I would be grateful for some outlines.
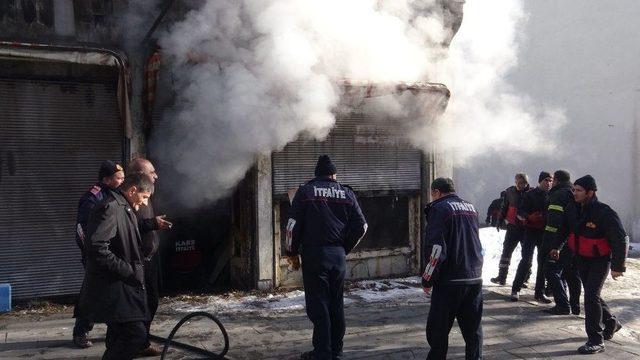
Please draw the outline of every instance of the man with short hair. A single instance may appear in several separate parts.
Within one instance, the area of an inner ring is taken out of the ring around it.
[[[596,195],[597,187],[595,179],[590,174],[575,180],[573,193],[577,208],[577,216],[575,217],[568,243],[568,247],[576,254],[576,262],[584,288],[585,324],[588,341],[577,350],[581,354],[592,354],[602,352],[605,348],[603,340],[610,340],[613,336],[622,326],[611,313],[606,303],[601,297],[601,291],[610,269],[612,278],[616,280],[626,271],[625,264],[627,253],[628,238],[617,213],[607,205],[599,201]]]
[[[110,191],[118,188],[124,180],[124,172],[122,166],[109,160],[104,160],[99,168],[98,181],[90,189],[83,194],[79,201],[78,205],[75,240],[81,251],[83,267],[86,267],[86,241],[87,223],[94,208],[108,196]],[[88,339],[88,334],[93,328],[93,324],[90,320],[88,314],[82,314],[76,301],[74,309],[75,324],[73,330],[73,342],[77,347],[84,348],[90,347],[94,344]]]
[[[546,257],[541,247],[546,218],[548,195],[553,179],[549,172],[543,171],[539,174],[537,187],[525,193],[518,211],[518,218],[524,226],[524,235],[522,241],[521,257],[512,286],[511,301],[519,301],[519,293],[526,279],[531,272],[534,249],[537,247],[538,251],[537,262],[537,271],[536,275],[534,296],[537,301],[547,304],[552,301],[544,295],[545,285],[545,278],[543,268]]]
[[[148,319],[148,313],[144,280],[143,256],[140,245],[142,241],[134,211],[151,196],[154,190],[153,184],[146,176],[139,174],[127,175],[119,190],[111,190],[105,200],[96,207],[89,220],[87,230],[87,269],[85,277],[85,288],[80,302],[82,308],[91,316],[93,321],[107,323],[106,348],[102,360],[126,360],[134,358],[144,346],[147,339],[145,323]]]
[[[565,246],[570,232],[571,219],[575,216],[575,206],[570,179],[570,174],[564,170],[558,170],[554,173],[552,187],[549,193],[549,204],[547,210],[547,218],[543,240],[544,251],[547,256],[545,267],[545,275],[553,292],[555,306],[544,311],[553,315],[567,315],[571,313],[578,315],[580,311],[579,301],[581,289],[580,281],[575,273],[573,263],[573,253]],[[566,287],[569,288],[570,297],[567,297]]]
[[[337,170],[328,155],[319,156],[315,170],[315,178],[299,187],[293,199],[286,228],[286,254],[293,256],[302,255],[302,271],[307,315],[313,324],[313,350],[302,354],[301,359],[314,359],[329,360],[338,359],[342,356],[343,342],[346,327],[345,320],[343,298],[343,290],[346,273],[346,257],[359,242],[366,232],[367,224],[356,197],[352,189],[335,181]]]
[[[515,185],[510,187],[505,190],[505,196],[501,208],[501,217],[507,222],[507,228],[503,244],[503,247],[499,264],[499,272],[498,276],[490,279],[490,282],[505,286],[511,259],[513,252],[517,246],[522,240],[524,233],[524,228],[521,222],[517,217],[517,211],[521,203],[525,193],[529,190],[528,176],[524,173],[517,173],[515,176]]]
[[[159,237],[156,230],[163,230],[170,229],[172,224],[165,220],[165,215],[156,216],[150,199],[144,203],[135,211],[143,241],[142,246],[142,252],[144,257],[145,279],[145,286],[147,293],[147,297],[149,312],[149,319],[146,323],[147,333],[149,333],[151,324],[155,316],[159,302],[159,286],[160,270],[158,250],[159,248]],[[148,177],[151,182],[155,184],[155,182],[158,178],[155,168],[149,160],[141,157],[137,157],[130,162],[127,168],[128,174],[142,174]],[[157,356],[161,354],[161,350],[151,344],[148,338],[146,345],[139,355],[142,356]]]
[[[453,181],[448,178],[438,178],[431,183],[431,197],[433,201],[425,208],[427,222],[424,253],[427,265],[422,275],[422,285],[426,294],[433,288],[426,330],[427,340],[431,348],[426,359],[446,359],[448,347],[448,335],[456,318],[466,344],[465,352],[467,360],[482,358],[482,333],[481,322],[483,306],[482,293],[482,268],[483,262],[482,247],[479,236],[478,215],[473,205],[457,196]]]
[[[506,192],[502,191],[499,198],[493,200],[488,208],[485,223],[487,226],[498,227],[500,226],[502,221],[501,216],[501,205],[506,194]]]

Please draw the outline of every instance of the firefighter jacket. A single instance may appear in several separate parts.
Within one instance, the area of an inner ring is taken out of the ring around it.
[[[574,219],[568,241],[568,247],[576,254],[580,256],[589,258],[600,257],[611,257],[611,269],[615,271],[622,272],[626,271],[625,264],[627,253],[628,238],[620,220],[616,212],[607,205],[598,201],[595,196],[583,206],[576,206],[576,215]]]
[[[342,246],[347,254],[355,247],[365,234],[367,227],[367,223],[352,189],[328,177],[318,177],[299,187],[293,199],[286,228],[286,245],[288,254],[295,255],[300,252],[301,247],[305,248],[329,246]]]
[[[529,190],[529,186],[519,192],[515,186],[511,186],[505,190],[506,195],[505,196],[501,208],[501,215],[503,219],[505,219],[508,225],[521,226],[521,222],[517,218],[517,212],[525,193]]]
[[[530,190],[524,194],[522,201],[518,210],[518,217],[526,228],[542,231],[545,226],[547,213],[548,199],[548,192],[538,187]]]
[[[422,287],[431,287],[435,285],[459,285],[482,284],[482,271],[483,261],[482,248],[479,236],[478,214],[472,204],[461,199],[455,194],[450,194],[428,204],[425,210],[427,222],[424,251],[426,266],[422,276]]]
[[[546,249],[555,249],[559,250],[563,248],[566,243],[569,233],[570,219],[575,216],[575,204],[572,190],[572,186],[570,182],[565,182],[556,185],[549,191],[549,204],[547,208],[547,219],[545,227],[545,231],[543,237],[543,242]]]
[[[77,215],[75,236],[77,244],[83,253],[86,247],[85,245],[88,221],[91,214],[96,205],[102,202],[109,194],[109,187],[99,182],[98,182],[83,194],[79,201]]]

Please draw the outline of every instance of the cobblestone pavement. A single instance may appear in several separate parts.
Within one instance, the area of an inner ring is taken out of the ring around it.
[[[532,301],[509,302],[499,288],[485,288],[484,327],[484,354],[486,359],[564,359],[585,358],[575,352],[585,341],[584,318],[576,316],[552,316],[541,313],[542,307]],[[345,359],[425,359],[428,351],[425,335],[425,326],[429,300],[421,293],[398,301],[370,302],[362,300],[351,301],[346,307],[348,329],[345,339]],[[219,316],[229,333],[230,345],[229,359],[298,359],[300,353],[310,349],[311,325],[302,309],[281,311],[247,312],[242,311]],[[70,342],[70,335],[73,324],[70,311],[51,315],[30,315],[18,316],[7,314],[0,316],[0,359],[34,358],[39,359],[99,359],[104,349],[105,325],[97,325],[91,334],[95,344],[91,349],[75,349]],[[588,357],[591,359],[640,359],[640,344],[633,337],[634,332],[625,332],[606,342],[606,352]],[[178,332],[177,340],[197,345],[207,344],[210,350],[221,349],[220,334],[212,331],[210,322],[199,320],[187,324]],[[165,337],[183,314],[173,312],[164,305],[152,326],[152,332]],[[464,342],[455,323],[450,336],[449,359],[464,358]],[[170,359],[187,359],[197,356],[170,349]],[[630,306],[640,306],[640,300]]]

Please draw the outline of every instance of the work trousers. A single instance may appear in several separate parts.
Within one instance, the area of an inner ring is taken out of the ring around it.
[[[524,234],[524,228],[522,227],[509,224],[507,228],[503,244],[503,247],[501,257],[499,264],[499,272],[498,277],[503,280],[506,280],[511,260],[512,255],[519,242],[521,242]]]
[[[78,297],[76,300],[74,307],[74,314],[75,322],[73,330],[73,337],[82,336],[87,334],[94,328],[94,323],[90,320],[90,316],[82,311],[79,304],[81,296],[83,295],[84,289],[84,282],[83,284]],[[82,262],[83,266],[86,272],[86,258],[83,251]]]
[[[541,247],[544,232],[542,230],[530,229],[526,229],[522,241],[521,259],[518,266],[515,278],[512,285],[512,292],[519,292],[531,272],[534,251],[537,247],[537,270],[535,284],[535,296],[544,295],[545,283],[544,269],[545,255]]]
[[[551,249],[544,249],[547,259],[545,265],[545,275],[552,289],[555,305],[560,310],[579,310],[581,287],[580,280],[576,271],[572,252],[565,246],[561,251],[558,260],[551,259],[548,254]],[[567,295],[567,287],[569,291],[569,298]]]
[[[315,359],[331,359],[341,356],[344,336],[346,327],[345,322],[343,294],[344,283],[346,272],[346,257],[344,248],[340,246],[326,246],[324,247],[312,247],[304,248],[302,254],[302,262],[303,282],[305,293],[306,312],[313,325],[313,341]]]
[[[607,324],[614,326],[617,320],[611,313],[609,308],[605,301],[601,298],[601,291],[610,269],[610,256],[594,258],[588,258],[580,256],[576,256],[576,262],[584,288],[585,328],[590,343],[599,344],[603,342],[603,326]]]
[[[149,321],[145,323],[147,334],[150,334],[150,327],[157,310],[159,302],[159,257],[157,253],[148,260],[144,260],[144,267],[145,285],[149,315]],[[145,348],[151,346],[149,339],[147,340]]]
[[[465,359],[470,360],[482,359],[482,332],[481,321],[483,308],[482,291],[482,284],[473,284],[471,285],[455,285],[433,286],[431,300],[426,329],[426,335],[430,350],[426,360],[442,360],[446,359],[448,347],[448,335],[456,318],[465,342]]]
[[[107,323],[107,330],[105,342],[106,349],[101,360],[129,360],[134,358],[144,347],[147,337],[145,322],[139,321],[134,322],[129,322],[117,323],[111,322]]]

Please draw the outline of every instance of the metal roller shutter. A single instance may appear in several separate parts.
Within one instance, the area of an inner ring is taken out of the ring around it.
[[[115,83],[104,83],[0,78],[0,283],[11,283],[15,299],[78,293],[84,274],[74,236],[76,212],[79,198],[96,180],[99,163],[105,159],[123,161],[123,125],[119,115]]]
[[[273,181],[274,195],[282,195],[313,177],[316,162],[319,155],[326,154],[330,156],[336,165],[340,182],[349,185],[357,191],[377,191],[420,190],[420,176],[421,152],[404,141],[396,125],[392,121],[385,122],[375,121],[371,117],[361,114],[351,114],[337,118],[335,126],[325,141],[299,140],[290,143],[281,151],[273,154]]]

